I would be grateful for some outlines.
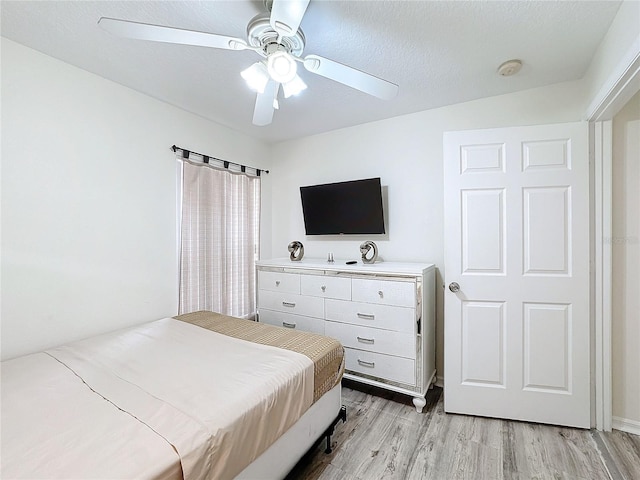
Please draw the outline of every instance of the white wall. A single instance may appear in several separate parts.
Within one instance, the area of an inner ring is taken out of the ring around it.
[[[640,93],[637,93],[613,119],[613,204],[612,227],[613,231],[612,260],[613,266],[612,291],[612,329],[613,411],[614,421],[628,421],[635,422],[635,431],[640,433],[640,254]]]
[[[2,359],[8,358],[113,329],[177,314],[176,206],[176,160],[169,146],[176,145],[241,163],[268,169],[265,144],[7,40],[2,38],[2,202],[1,331]],[[262,227],[267,247],[270,241],[269,222]]]
[[[388,261],[414,261],[434,263],[443,269],[443,135],[445,131],[580,121],[588,100],[581,82],[571,82],[552,86],[445,107],[335,131],[275,145],[273,150],[272,201],[273,220],[271,258],[288,256],[287,244],[296,238],[304,243],[306,257],[325,258],[330,250],[337,259],[356,259],[360,256],[358,246],[367,237],[331,238],[305,236],[299,189],[303,185],[379,176],[388,194],[388,234],[383,237],[371,237],[378,245],[381,257]],[[437,339],[437,367],[439,376],[443,371],[443,291],[438,288]],[[269,252],[263,248],[263,258],[269,258]],[[437,284],[443,284],[440,275]]]

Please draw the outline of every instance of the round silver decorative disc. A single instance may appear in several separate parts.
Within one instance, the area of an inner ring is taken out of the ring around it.
[[[360,251],[362,255],[362,259],[363,263],[368,264],[376,263],[375,262],[378,256],[378,250],[377,246],[374,242],[370,241],[366,241],[360,245]],[[366,256],[370,253],[371,250],[373,252],[370,257]]]
[[[302,243],[298,241],[292,241],[288,246],[288,250],[290,253],[290,261],[299,261],[303,258],[304,254],[304,247]]]

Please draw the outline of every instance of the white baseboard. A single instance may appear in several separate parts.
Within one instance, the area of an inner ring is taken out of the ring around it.
[[[638,421],[617,417],[613,416],[612,419],[612,428],[618,430],[640,436],[640,422]]]

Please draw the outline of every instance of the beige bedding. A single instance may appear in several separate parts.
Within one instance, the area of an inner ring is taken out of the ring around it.
[[[305,355],[314,363],[314,402],[340,382],[344,371],[344,350],[341,344],[335,339],[321,335],[268,325],[208,311],[200,311],[173,317],[179,320],[196,325],[226,335],[255,343],[281,348]]]
[[[50,355],[42,352],[2,362],[2,422],[1,426],[2,438],[0,479],[97,479],[152,478],[158,480],[178,480],[183,478],[179,456],[168,442],[147,426],[105,400],[87,387],[79,377]]]
[[[313,404],[315,363],[307,356],[287,349],[249,342],[168,318],[136,327],[70,344],[43,353],[65,379],[53,385],[47,383],[46,371],[41,382],[33,372],[23,375],[28,356],[13,360],[13,378],[5,379],[6,367],[3,362],[2,391],[3,398],[2,411],[3,425],[2,478],[168,478],[181,467],[186,479],[231,479],[262,453],[294,423]],[[126,462],[141,453],[148,457],[136,464],[137,470],[126,470]],[[48,389],[61,390],[59,403],[47,401]],[[116,430],[110,434],[99,433],[110,424]],[[58,457],[63,468],[56,475],[55,464]],[[87,398],[92,407],[84,414],[84,403]],[[75,463],[76,445],[81,456]],[[16,419],[6,426],[4,418]],[[66,411],[63,422],[57,415]],[[56,441],[73,437],[72,441]]]

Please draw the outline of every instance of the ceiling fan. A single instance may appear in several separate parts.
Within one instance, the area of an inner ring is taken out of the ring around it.
[[[135,39],[234,50],[253,50],[263,58],[240,73],[251,89],[257,92],[252,124],[263,126],[271,123],[274,111],[278,106],[278,95],[281,85],[285,99],[306,89],[306,85],[297,73],[297,63],[302,64],[307,71],[338,82],[378,98],[387,100],[395,97],[398,91],[397,85],[354,68],[317,55],[301,56],[305,46],[305,36],[299,27],[310,0],[263,0],[270,13],[259,14],[250,21],[247,27],[247,40],[223,35],[200,32],[103,17],[97,22],[103,29],[117,36]]]

